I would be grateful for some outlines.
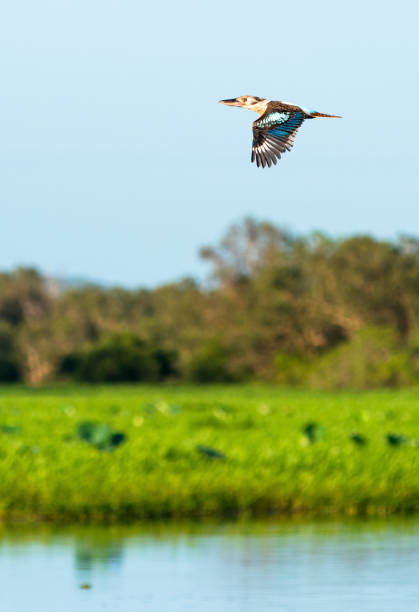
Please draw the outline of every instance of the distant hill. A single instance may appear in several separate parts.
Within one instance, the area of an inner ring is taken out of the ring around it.
[[[58,295],[73,289],[81,289],[87,287],[95,287],[103,289],[106,289],[114,285],[99,280],[81,276],[46,276],[45,279],[47,290],[50,295]]]
[[[54,277],[51,280],[55,281],[59,286],[62,290],[89,286],[93,286],[105,288],[111,286],[111,284],[104,281],[99,280],[81,276],[60,276]]]

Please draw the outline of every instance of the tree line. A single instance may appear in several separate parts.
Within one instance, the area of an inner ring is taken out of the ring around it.
[[[247,218],[229,228],[219,244],[202,248],[199,255],[209,264],[210,275],[205,283],[186,279],[149,290],[141,289],[104,288],[92,285],[62,290],[52,281],[33,269],[21,268],[0,275],[0,381],[36,385],[59,381],[112,382],[162,381],[233,382],[258,380],[317,388],[355,388],[416,385],[419,380],[419,239],[405,236],[393,241],[379,240],[365,234],[336,239],[317,233],[297,235],[269,223]]]

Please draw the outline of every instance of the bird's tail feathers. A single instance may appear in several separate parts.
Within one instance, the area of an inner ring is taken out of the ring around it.
[[[334,115],[321,113],[314,111],[310,113],[312,118],[318,117],[335,118],[343,118],[340,116]]]

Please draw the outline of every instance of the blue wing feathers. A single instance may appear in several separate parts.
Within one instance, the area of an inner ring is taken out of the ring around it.
[[[295,133],[305,118],[305,113],[297,111],[291,112],[274,111],[254,122],[253,127],[252,162],[256,160],[258,166],[262,164],[262,167],[269,166],[277,161],[281,157],[281,153],[291,149],[293,145]]]
[[[276,126],[268,130],[268,133],[275,135],[285,136],[288,135],[299,127],[303,119],[302,113],[295,113],[292,117],[278,126]]]

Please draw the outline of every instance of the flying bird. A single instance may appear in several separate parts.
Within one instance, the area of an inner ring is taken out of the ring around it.
[[[306,119],[312,119],[318,117],[341,118],[340,116],[320,113],[311,109],[297,106],[284,102],[270,100],[254,96],[241,96],[233,99],[220,100],[220,103],[230,106],[236,106],[245,108],[259,113],[259,118],[253,122],[253,136],[251,161],[262,167],[269,166],[276,163],[281,158],[281,154],[292,148],[297,130]]]

